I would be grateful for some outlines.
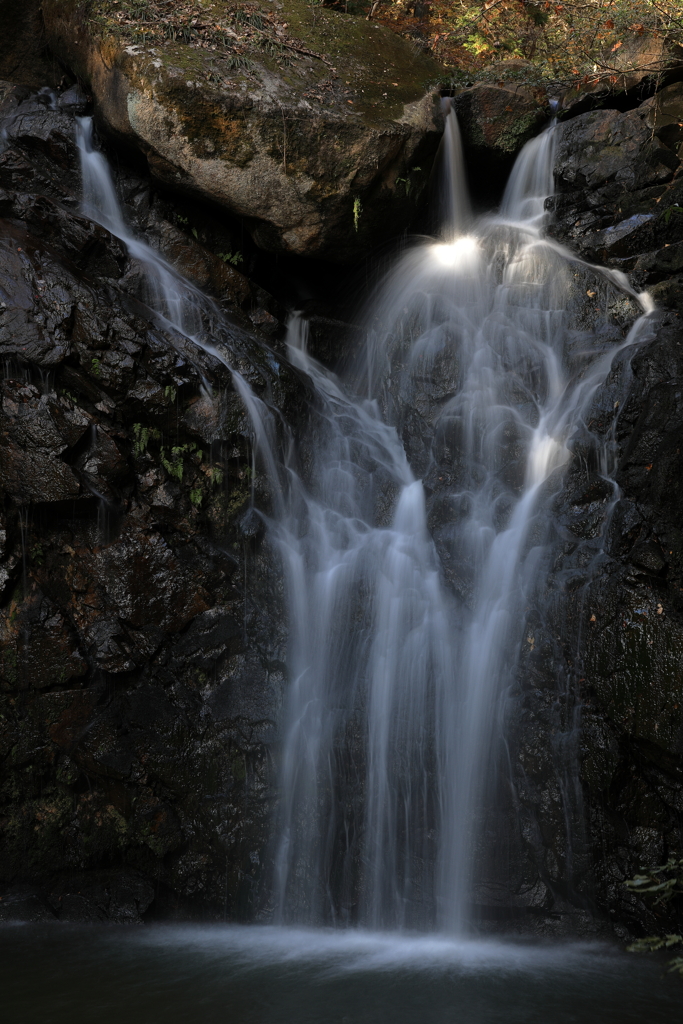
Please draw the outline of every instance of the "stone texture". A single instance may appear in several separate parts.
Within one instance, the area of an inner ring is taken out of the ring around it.
[[[679,247],[681,235],[683,197],[677,116],[680,107],[681,85],[672,84],[631,111],[601,110],[585,113],[560,125],[556,165],[557,193],[551,203],[555,216],[551,231],[587,258],[628,273],[637,289],[649,288],[657,302],[675,309],[683,308],[683,294]]]
[[[55,59],[47,53],[45,34],[41,14],[42,0],[26,0],[20,5],[11,0],[0,0],[0,24],[2,31],[0,38],[0,79],[37,89],[55,87],[63,75]]]
[[[622,107],[641,101],[673,79],[680,79],[683,75],[683,48],[665,35],[634,32],[623,36],[619,50],[604,52],[600,71],[594,78],[569,89],[561,96],[557,114],[561,117],[572,117],[589,110],[605,107]]]
[[[473,192],[485,203],[493,202],[501,191],[515,158],[529,139],[536,135],[545,121],[549,120],[550,110],[545,89],[513,84],[496,85],[479,83],[456,94],[454,104],[460,126],[468,174]]]
[[[176,189],[211,201],[246,219],[255,241],[261,247],[348,262],[372,243],[401,232],[414,216],[420,188],[406,190],[401,183],[413,171],[424,185],[442,129],[439,96],[426,88],[439,79],[439,66],[384,27],[294,0],[257,10],[255,5],[214,5],[211,16],[225,20],[224,42],[209,48],[160,36],[144,43],[126,33],[114,15],[124,9],[108,3],[91,10],[79,0],[64,3],[45,0],[43,11],[50,47],[91,87],[100,123],[119,140],[142,151],[154,176]],[[231,57],[230,40],[247,31],[245,56]]]
[[[222,917],[251,914],[268,837],[271,787],[267,753],[283,684],[284,623],[278,565],[259,530],[247,523],[252,492],[265,510],[269,505],[268,481],[259,473],[252,477],[251,429],[224,364],[160,328],[145,301],[139,274],[119,241],[80,216],[73,118],[83,100],[63,92],[52,109],[39,97],[4,89],[5,141],[0,157],[0,347],[3,369],[0,405],[0,919],[137,922],[146,914]],[[221,343],[253,388],[296,419],[303,390],[281,354],[273,355],[282,326],[262,305],[278,310],[270,297],[165,217],[169,207],[151,192],[147,181],[131,173],[120,180],[127,209],[140,217],[161,249],[213,290],[229,319]],[[276,333],[260,334],[250,318],[268,315]]]

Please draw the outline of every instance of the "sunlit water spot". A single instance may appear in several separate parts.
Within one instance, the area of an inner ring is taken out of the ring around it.
[[[570,457],[570,453],[564,444],[547,434],[538,436],[534,435],[528,457],[526,478],[528,486],[534,486],[541,483],[556,469],[565,464]]]
[[[480,246],[475,236],[463,236],[450,243],[442,243],[431,246],[430,252],[436,261],[441,265],[447,267],[463,266],[477,254]]]

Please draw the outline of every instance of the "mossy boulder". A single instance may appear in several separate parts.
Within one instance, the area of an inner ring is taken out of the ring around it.
[[[382,26],[297,0],[251,3],[193,1],[168,13],[155,0],[90,3],[85,0],[44,0],[43,11],[48,40],[54,52],[91,88],[100,125],[144,153],[155,176],[173,187],[214,202],[247,220],[256,243],[263,248],[343,261],[352,259],[370,243],[404,230],[414,215],[417,198],[436,150],[442,126],[438,92],[439,66]]]
[[[463,90],[453,99],[461,129],[463,143],[473,194],[487,203],[498,199],[516,157],[526,143],[538,133],[551,114],[545,89],[519,84],[501,82],[500,84],[477,83],[472,87]]]

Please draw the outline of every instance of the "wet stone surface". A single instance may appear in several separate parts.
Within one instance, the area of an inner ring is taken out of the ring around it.
[[[74,117],[84,106],[76,89],[55,100],[8,87],[2,91],[3,138],[0,144],[0,510],[0,831],[0,918],[135,921],[144,915],[251,916],[268,833],[272,786],[267,751],[281,697],[285,632],[279,567],[251,504],[269,510],[268,484],[253,464],[251,431],[226,366],[161,326],[148,306],[137,267],[119,241],[81,216]],[[170,221],[144,179],[122,175],[128,213],[181,268],[214,293],[228,317],[226,357],[264,397],[296,419],[303,391],[273,347],[281,333],[273,300]],[[268,318],[268,334],[254,325]]]
[[[0,919],[130,922],[153,916],[246,917],[258,910],[256,891],[267,847],[273,791],[269,758],[285,675],[286,631],[280,568],[251,502],[268,512],[270,497],[263,474],[253,470],[250,427],[224,365],[164,330],[147,306],[139,272],[119,241],[81,216],[73,116],[84,108],[76,90],[56,102],[2,86],[0,158],[0,627],[0,829]],[[637,287],[649,287],[660,305],[648,343],[618,363],[592,406],[585,433],[572,439],[574,461],[552,502],[558,544],[545,589],[527,615],[516,683],[509,697],[510,743],[500,802],[509,824],[504,851],[484,832],[480,862],[508,865],[504,874],[481,871],[475,898],[486,920],[547,934],[614,924],[618,935],[648,932],[662,922],[623,885],[636,871],[681,851],[683,799],[683,557],[681,432],[683,427],[682,185],[678,123],[679,86],[633,110],[585,112],[561,125],[552,233],[587,258],[628,272]],[[124,168],[119,179],[127,214],[170,261],[219,300],[232,322],[231,358],[256,391],[297,422],[305,415],[306,393],[279,350],[281,311],[270,297],[199,241],[143,178]],[[433,435],[440,403],[457,388],[457,367],[442,366],[429,392],[407,396],[400,428],[414,471],[425,476],[431,529],[443,558],[443,575],[458,600],[471,599],[469,566],[447,559],[448,526],[459,513],[447,496],[459,474],[457,437]],[[581,296],[570,313],[577,352],[591,331],[609,346],[623,339],[635,315],[631,301],[606,307],[594,273],[576,266]],[[595,437],[611,437],[618,456],[617,492],[606,487],[595,457]]]

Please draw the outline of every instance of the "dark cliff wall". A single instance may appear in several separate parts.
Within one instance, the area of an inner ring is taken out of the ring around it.
[[[622,935],[663,928],[667,914],[637,899],[623,884],[641,869],[663,863],[683,849],[683,547],[683,387],[683,165],[683,84],[673,83],[631,110],[605,109],[589,111],[559,124],[551,233],[586,260],[627,274],[637,289],[649,289],[658,307],[640,344],[617,359],[604,388],[595,397],[587,426],[613,448],[619,496],[615,506],[603,483],[594,442],[587,437],[574,439],[574,459],[554,506],[561,553],[552,569],[545,595],[531,613],[522,655],[519,688],[512,701],[512,758],[520,818],[518,854],[531,903],[541,909],[549,891],[557,914],[601,915]],[[579,324],[598,330],[606,314],[604,290],[587,279]],[[677,924],[674,910],[667,925]]]
[[[57,104],[2,85],[0,176],[0,350],[3,372],[0,424],[0,829],[0,917],[133,920],[152,915],[247,917],[255,913],[274,793],[270,758],[285,669],[286,632],[280,569],[250,502],[268,511],[268,484],[252,459],[251,432],[225,367],[163,330],[150,311],[122,244],[81,218],[73,119],[83,103],[76,90],[63,94]],[[567,919],[589,929],[596,913],[623,934],[653,927],[652,914],[623,884],[635,871],[680,851],[683,772],[683,462],[683,215],[681,86],[674,84],[640,107],[585,112],[561,126],[553,233],[587,258],[629,273],[638,287],[650,287],[660,306],[646,344],[619,362],[593,409],[592,430],[615,434],[621,495],[614,508],[601,487],[593,450],[577,438],[575,464],[554,504],[563,548],[539,608],[531,610],[517,691],[511,696],[511,761],[516,801],[502,887],[481,884],[480,904],[494,916],[511,910],[540,930],[562,929]],[[268,296],[202,246],[149,181],[122,166],[120,182],[129,218],[197,281],[217,295],[230,317],[239,365],[255,390],[297,423],[305,419],[307,395],[278,350],[278,307]],[[605,313],[589,275],[575,318],[592,328]],[[404,431],[410,451],[422,445],[418,418]],[[431,523],[439,533],[439,488],[432,479]],[[609,315],[626,332],[632,309]],[[542,119],[534,96],[533,126]]]
[[[153,904],[154,912],[238,917],[251,914],[272,796],[267,749],[281,696],[285,627],[278,562],[264,543],[263,522],[250,510],[252,499],[268,510],[268,485],[254,465],[250,428],[226,367],[159,325],[145,302],[138,274],[118,240],[78,216],[79,180],[74,131],[79,94],[65,93],[58,107],[6,88],[2,108],[5,137],[0,154],[0,354],[3,369],[0,416],[0,753],[2,758],[0,878],[9,889],[0,912],[75,919],[135,920]],[[278,326],[262,304],[267,297],[163,218],[146,181],[122,175],[128,216],[169,244],[196,270],[209,267],[230,322],[231,356],[253,388],[295,418],[303,389],[269,353],[274,336],[261,335],[252,321]]]
[[[554,233],[587,258],[628,274],[636,288],[647,288],[659,307],[652,320],[649,342],[637,348],[630,361],[617,368],[596,406],[596,420],[609,421],[609,400],[619,401],[619,386],[625,390],[615,427],[620,498],[605,528],[605,557],[588,585],[582,583],[575,553],[569,551],[559,573],[572,566],[565,584],[576,595],[569,606],[572,642],[571,669],[582,705],[580,751],[594,900],[619,931],[662,928],[664,911],[658,908],[659,923],[652,915],[652,902],[645,907],[622,884],[642,868],[660,864],[683,850],[683,452],[683,216],[683,83],[672,83],[631,111],[599,110],[583,114],[562,125],[557,159],[558,177]],[[562,507],[562,522],[578,539],[594,531],[595,495],[579,487]]]

